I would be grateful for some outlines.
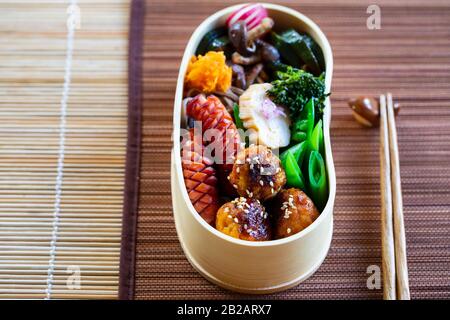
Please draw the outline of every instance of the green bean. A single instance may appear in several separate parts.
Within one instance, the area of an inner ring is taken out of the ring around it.
[[[324,160],[319,152],[315,150],[313,150],[310,155],[309,160],[308,173],[310,194],[312,199],[318,209],[321,210],[324,208],[328,199],[328,188],[327,179]]]

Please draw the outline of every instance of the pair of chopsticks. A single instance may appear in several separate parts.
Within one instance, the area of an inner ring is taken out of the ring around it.
[[[405,231],[404,226],[402,197],[397,138],[397,133],[395,124],[394,107],[391,93],[387,93],[387,95],[380,95],[380,171],[381,179],[380,184],[381,188],[382,256],[383,286],[383,296],[385,300],[406,300],[410,299],[407,264],[406,251]]]

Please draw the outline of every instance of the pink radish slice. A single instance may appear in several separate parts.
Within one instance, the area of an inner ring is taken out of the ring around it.
[[[234,12],[228,17],[225,24],[229,27],[238,21],[245,21],[245,22],[249,31],[258,25],[259,25],[264,18],[268,16],[268,12],[261,4],[257,3],[258,4],[248,4],[243,6]]]

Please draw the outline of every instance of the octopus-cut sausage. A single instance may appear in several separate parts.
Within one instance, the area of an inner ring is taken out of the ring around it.
[[[222,103],[219,98],[213,95],[206,97],[201,93],[188,102],[186,110],[187,115],[197,121],[201,121],[202,127],[202,134],[211,129],[216,129],[209,131],[213,136],[212,141],[206,142],[205,145],[211,153],[214,153],[214,158],[218,171],[219,178],[225,178],[226,183],[223,184],[223,190],[226,194],[235,195],[235,192],[231,185],[226,178],[233,168],[234,160],[235,156],[241,147],[241,143],[239,133],[235,125],[231,116]]]
[[[182,166],[184,179],[188,195],[195,209],[206,222],[214,226],[217,210],[219,207],[216,171],[212,166],[213,161],[203,155],[204,148],[200,140],[194,137],[194,130],[190,129],[182,144]]]

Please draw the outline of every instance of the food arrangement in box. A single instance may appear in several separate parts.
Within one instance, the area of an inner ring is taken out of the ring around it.
[[[224,25],[208,32],[200,42],[187,68],[184,80],[184,98],[182,107],[187,119],[181,142],[182,171],[188,196],[198,214],[209,224],[221,232],[235,238],[251,241],[266,241],[288,237],[305,229],[317,219],[327,202],[329,194],[324,150],[323,117],[324,102],[329,93],[325,91],[325,64],[321,49],[309,35],[293,29],[277,29],[277,22],[270,17],[266,9],[260,4],[251,4],[241,7],[229,15]]]

